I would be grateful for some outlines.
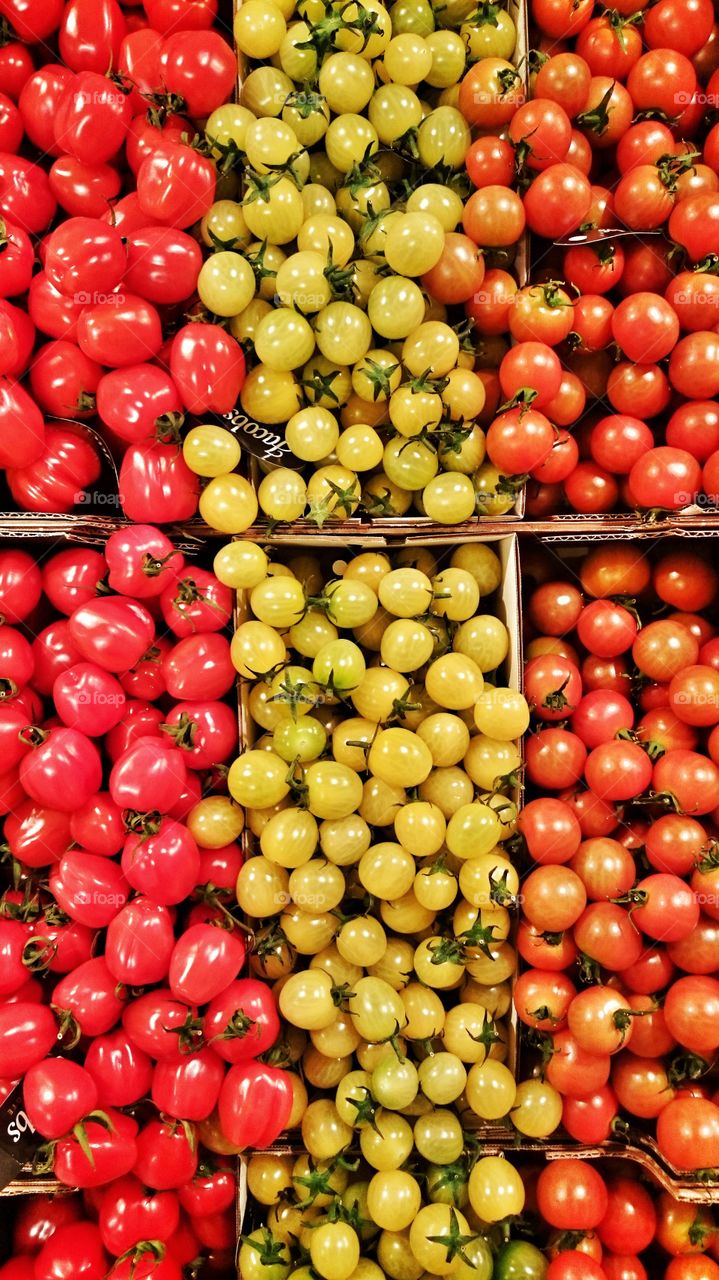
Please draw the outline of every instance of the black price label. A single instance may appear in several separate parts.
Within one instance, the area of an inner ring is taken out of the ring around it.
[[[43,1141],[33,1128],[25,1112],[22,1085],[18,1085],[13,1092],[0,1107],[0,1187],[4,1186],[15,1179],[23,1166],[32,1161],[36,1151]]]
[[[301,471],[305,464],[293,454],[286,441],[282,425],[270,425],[257,423],[238,410],[232,410],[225,414],[216,416],[216,420],[234,433],[240,440],[242,447],[258,459],[272,466],[282,466]]]

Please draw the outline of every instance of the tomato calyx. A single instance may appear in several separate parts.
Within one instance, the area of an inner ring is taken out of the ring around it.
[[[161,415],[155,420],[155,442],[165,444],[180,443],[180,431],[184,423],[184,413],[172,411]]]
[[[26,726],[18,732],[18,739],[31,747],[36,748],[43,744],[49,736],[49,730],[44,730],[37,726]]]
[[[578,975],[581,982],[586,985],[598,985],[601,981],[601,967],[597,961],[585,953],[581,952],[578,957]]]
[[[680,814],[684,812],[681,807],[677,798],[674,794],[668,791],[662,792],[657,792],[649,791],[646,795],[635,797],[632,801],[633,805],[655,806],[662,809],[665,812],[672,812]]]
[[[350,486],[344,488],[326,477],[325,482],[330,492],[324,496],[311,500],[307,518],[317,524],[318,528],[322,528],[329,516],[339,510],[343,511],[349,518],[359,505],[361,498],[358,488],[358,480],[353,480]]]
[[[600,137],[605,133],[609,123],[609,114],[608,109],[617,81],[613,81],[597,105],[579,114],[576,118],[577,127],[587,130]]]
[[[450,1207],[450,1229],[446,1235],[428,1236],[427,1240],[431,1243],[438,1244],[446,1249],[447,1262],[452,1262],[455,1258],[459,1258],[469,1266],[475,1266],[466,1252],[466,1246],[472,1243],[478,1237],[476,1233],[464,1234],[460,1232],[459,1223],[454,1207]]]
[[[318,402],[325,398],[332,400],[338,407],[340,403],[339,397],[333,389],[333,384],[339,375],[339,371],[335,370],[323,375],[319,370],[315,370],[310,378],[298,379],[298,384],[313,395],[307,397],[310,403]],[[260,284],[263,276],[271,276],[275,273],[262,268],[262,273],[258,278],[258,271],[255,263],[258,255],[266,250],[267,242],[265,241],[255,257],[249,253],[244,256],[252,267],[256,278]]]
[[[162,1029],[166,1032],[177,1036],[178,1052],[184,1055],[189,1055],[203,1047],[205,1043],[202,1018],[194,1017],[189,1008],[184,1023],[179,1026],[167,1026],[163,1025]]]
[[[242,1245],[246,1245],[258,1252],[260,1265],[269,1267],[287,1261],[286,1251],[287,1249],[286,1242],[274,1236],[268,1227],[262,1226],[253,1235],[259,1235],[261,1239],[253,1239],[251,1235],[244,1235],[240,1237]]]
[[[438,941],[429,944],[428,949],[431,957],[430,962],[434,967],[444,964],[465,965],[466,959],[460,938],[443,937]]]
[[[492,1016],[486,1008],[483,1017],[483,1022],[481,1030],[477,1035],[468,1030],[467,1033],[474,1042],[480,1044],[484,1047],[486,1056],[488,1057],[493,1044],[503,1042],[503,1037],[496,1031],[496,1025]]]
[[[469,1167],[470,1163],[468,1157],[463,1155],[457,1160],[447,1165],[437,1166],[437,1176],[432,1177],[431,1189],[433,1193],[445,1189],[449,1190],[455,1203],[455,1207],[461,1209],[466,1189],[470,1171]]]
[[[199,602],[205,603],[219,614],[224,616],[221,606],[208,595],[203,593],[193,578],[187,577],[179,580],[176,584],[176,593],[171,602],[171,608],[184,617],[190,605]]]
[[[370,1089],[362,1085],[357,1091],[364,1095],[361,1099],[351,1096],[347,1098],[348,1103],[354,1107],[356,1112],[353,1127],[357,1127],[367,1124],[378,1133],[380,1132],[376,1121],[376,1117],[379,1107],[372,1095]]]
[[[140,95],[148,104],[147,118],[149,123],[156,127],[161,128],[169,116],[182,114],[186,106],[185,100],[181,95],[173,93],[147,92]]]
[[[122,816],[123,824],[128,834],[138,835],[140,843],[152,836],[157,835],[161,829],[162,815],[157,811],[142,812],[128,809],[123,811]]]
[[[558,1026],[562,1020],[552,1013],[548,1005],[542,1005],[533,1010],[526,1010],[529,1016],[538,1022],[548,1022],[552,1025]]]
[[[50,965],[58,952],[57,942],[39,934],[30,936],[23,949],[22,956],[22,964],[31,972],[44,972]]]
[[[537,393],[536,389],[529,387],[520,387],[510,399],[499,405],[496,412],[497,416],[516,408],[520,409],[519,421],[521,421],[523,411],[529,408],[537,398]]]
[[[370,385],[372,390],[372,401],[376,402],[382,395],[386,400],[392,392],[391,379],[395,372],[400,368],[399,363],[388,365],[383,365],[366,356],[362,365],[363,375]]]
[[[292,1179],[293,1184],[305,1188],[309,1194],[303,1198],[303,1203],[309,1208],[320,1195],[334,1198],[335,1190],[330,1180],[338,1167],[350,1170],[358,1167],[358,1162],[351,1162],[341,1155],[330,1161],[325,1168],[319,1168],[312,1156],[308,1155],[307,1159],[309,1172],[301,1175],[293,1174]]]
[[[566,697],[564,691],[572,677],[568,676],[557,689],[547,694],[543,699],[541,705],[551,710],[562,710],[567,707],[574,711],[576,705],[571,703]]]
[[[332,294],[334,300],[355,301],[354,285],[354,266],[343,267],[336,265],[333,261],[330,253],[327,265],[323,270],[323,274],[329,283]]]
[[[540,1074],[543,1078],[546,1067],[554,1055],[556,1050],[551,1034],[540,1031],[522,1024],[522,1035],[527,1045],[537,1052],[540,1056],[539,1067]]]
[[[478,8],[465,19],[463,25],[478,28],[487,25],[498,27],[498,19],[497,15],[504,12],[500,6],[492,3],[492,0],[484,0],[478,6]]]
[[[164,723],[159,725],[160,731],[167,734],[172,740],[175,747],[188,751],[192,750],[195,744],[195,738],[199,723],[191,718],[186,712],[182,712],[176,724]]]
[[[255,1020],[247,1016],[241,1008],[236,1011],[228,1022],[223,1030],[218,1036],[213,1038],[222,1040],[243,1039],[248,1035],[257,1024]]]
[[[490,901],[511,910],[517,907],[518,903],[517,896],[507,889],[509,871],[505,870],[499,874],[495,867],[488,876],[490,888],[489,897]]]
[[[719,868],[719,841],[713,839],[701,852],[701,854],[695,865],[695,869],[700,872],[705,873]]]
[[[289,943],[283,929],[276,921],[272,925],[254,934],[254,944],[253,953],[263,968],[268,958],[283,954],[285,949],[289,949],[290,954],[294,957],[294,950]]]
[[[712,1064],[700,1055],[687,1050],[687,1052],[675,1055],[669,1064],[667,1075],[670,1085],[674,1086],[679,1085],[688,1080],[695,1081],[703,1077],[711,1068]]]
[[[466,963],[468,957],[465,953],[476,950],[485,955],[488,959],[492,959],[492,946],[495,942],[494,934],[496,930],[496,924],[483,925],[479,915],[470,928],[458,935],[459,951],[461,958],[455,963]]]
[[[308,39],[295,45],[299,49],[307,48],[315,50],[319,64],[329,51],[335,47],[337,35],[341,31],[349,31],[363,37],[362,49],[365,48],[371,35],[381,30],[378,15],[359,3],[353,6],[357,10],[355,18],[347,20],[341,10],[335,10],[330,0],[324,0],[325,16],[312,23]]]
[[[80,1025],[77,1019],[70,1009],[58,1007],[51,1003],[50,1008],[58,1021],[58,1040],[66,1050],[72,1050],[79,1043],[82,1033]]]
[[[300,678],[294,681],[288,672],[284,677],[277,691],[267,701],[271,703],[277,702],[289,708],[292,719],[296,721],[298,717],[297,712],[299,707],[315,707],[320,691],[318,684],[314,686],[315,692],[312,684]],[[310,601],[307,601],[306,608],[311,607]]]
[[[605,18],[616,37],[623,51],[627,50],[626,38],[624,29],[629,26],[633,28],[643,22],[645,16],[643,11],[639,10],[627,16],[622,15],[617,10],[607,9],[602,16]]]
[[[167,1252],[167,1247],[165,1243],[159,1240],[144,1240],[135,1244],[117,1258],[117,1264],[130,1261],[129,1276],[133,1277],[139,1264],[144,1259],[149,1257],[157,1264],[163,1261]]]
[[[698,1216],[689,1227],[688,1234],[689,1242],[693,1245],[698,1247],[698,1251],[705,1251],[716,1233],[713,1224],[709,1225],[700,1218]]]
[[[90,1112],[74,1125],[67,1136],[75,1138],[83,1154],[92,1168],[95,1168],[95,1158],[87,1136],[86,1126],[89,1121],[97,1124],[109,1133],[115,1133],[115,1127],[110,1117],[105,1111],[98,1109]],[[59,1138],[42,1144],[36,1152],[33,1161],[33,1175],[40,1176],[52,1172],[54,1167],[55,1153]]]

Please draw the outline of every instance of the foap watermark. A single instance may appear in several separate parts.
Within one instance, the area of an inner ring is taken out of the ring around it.
[[[700,507],[713,508],[719,506],[719,494],[700,491],[701,492],[676,491],[674,498],[677,510],[690,505],[695,505]]]
[[[676,105],[686,107],[693,104],[698,104],[713,107],[719,106],[719,94],[702,92],[699,91],[692,93],[685,91],[679,91],[674,94],[673,100]]]
[[[76,906],[107,906],[121,908],[125,905],[128,899],[128,894],[121,892],[104,892],[97,890],[93,891],[79,890],[76,894],[74,899]]]
[[[719,293],[712,291],[697,291],[680,289],[672,295],[672,302],[676,304],[688,304],[700,306],[708,306],[715,309],[719,308]],[[711,319],[706,323],[714,323]]]
[[[125,295],[119,292],[106,293],[94,291],[87,291],[81,290],[73,295],[73,299],[76,304],[83,306],[108,305],[119,306],[124,305],[126,299]]]
[[[74,505],[104,506],[113,507],[122,507],[124,502],[123,495],[115,493],[110,493],[98,490],[84,490],[85,489],[76,492],[73,496]]]
[[[305,910],[320,912],[324,910],[327,900],[325,894],[299,893],[291,894],[286,891],[280,891],[274,897],[274,903],[280,907],[288,907],[293,906]]]
[[[96,691],[81,690],[77,694],[76,700],[78,705],[93,706],[106,706],[117,707],[124,706],[126,700],[126,696],[123,691],[117,692],[96,690]]]

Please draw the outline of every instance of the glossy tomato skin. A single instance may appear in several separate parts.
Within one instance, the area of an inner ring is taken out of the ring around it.
[[[86,491],[100,478],[101,462],[94,441],[80,425],[50,420],[45,427],[43,452],[32,463],[23,467],[10,467],[7,471],[8,484],[14,500],[22,509],[43,512],[69,512],[78,504],[88,501]]]
[[[127,292],[105,294],[99,291],[82,298],[85,304],[78,320],[78,345],[87,356],[102,365],[114,368],[130,365],[152,358],[158,353],[162,344],[162,332],[159,314],[153,305],[140,296]]]
[[[97,387],[97,411],[104,424],[124,442],[135,443],[166,438],[174,416],[182,411],[182,404],[177,389],[169,375],[155,365],[140,363],[104,373]]]
[[[78,729],[91,737],[102,736],[123,717],[126,697],[121,685],[112,675],[93,663],[80,663],[58,676],[53,687],[53,699],[60,718],[68,727]]]
[[[236,62],[232,49],[218,32],[209,32],[200,41],[191,31],[175,31],[163,40],[159,57],[159,65],[166,91],[177,95],[183,99],[186,112],[193,117],[205,117],[230,98],[236,78]]]
[[[187,299],[193,294],[202,259],[201,250],[195,239],[181,231],[162,226],[151,226],[128,233],[127,241],[127,268],[124,279],[127,287],[156,305],[172,305]]]
[[[105,163],[114,157],[124,141],[131,118],[130,98],[102,74],[90,70],[77,73],[61,95],[55,117],[55,136],[64,151],[81,161],[91,164]]]
[[[110,775],[109,788],[113,801],[122,809],[129,809],[145,813],[155,810],[161,813],[169,812],[177,802],[186,783],[187,773],[183,753],[173,746],[164,735],[160,737],[141,737],[127,747],[114,764]]]
[[[49,186],[47,175],[41,167],[31,161],[7,152],[0,152],[0,213],[30,234],[41,234],[49,226],[56,212],[56,203]]]
[[[16,804],[6,820],[4,835],[13,856],[20,862],[29,867],[47,866],[58,860],[67,849],[71,841],[70,822],[68,815],[61,811],[44,807],[29,799],[23,791],[23,799]]]
[[[245,379],[246,370],[243,352],[238,343],[217,325],[194,323],[185,326],[175,335],[170,352],[170,371],[186,409],[195,414],[206,412],[225,413],[234,408]]]
[[[45,1243],[36,1258],[34,1273],[38,1280],[61,1280],[70,1275],[82,1276],[86,1280],[102,1280],[107,1270],[108,1258],[103,1248],[99,1230],[92,1222],[73,1222],[60,1226]]]
[[[133,1172],[144,1186],[157,1190],[169,1190],[181,1186],[192,1178],[198,1165],[197,1144],[192,1125],[178,1126],[169,1121],[165,1122],[160,1119],[152,1119],[145,1124],[138,1135],[137,1144],[137,1158]]]
[[[0,261],[0,297],[9,298],[25,292],[31,281],[35,257],[32,242],[27,234],[21,227],[6,223],[5,232],[6,243]]]
[[[219,1097],[219,1115],[223,1133],[234,1146],[241,1148],[258,1145],[262,1147],[270,1144],[285,1127],[292,1108],[293,1090],[286,1071],[253,1061],[233,1065],[226,1076]]]
[[[0,1004],[0,1076],[8,1078],[22,1075],[36,1063],[44,1059],[56,1043],[58,1036],[58,1028],[52,1012],[46,1005],[24,1001]]]
[[[9,40],[0,52],[0,81],[3,87],[3,92],[10,97],[13,101],[18,102],[20,94],[24,85],[34,70],[34,65],[31,53],[25,45],[16,40]]]
[[[114,591],[139,599],[159,595],[167,585],[175,579],[184,566],[184,556],[161,531],[149,525],[135,525],[128,529],[117,530],[110,535],[105,546],[105,558],[109,570],[108,584]]]
[[[101,1197],[98,1223],[105,1248],[117,1258],[142,1240],[169,1241],[179,1226],[179,1207],[177,1197],[171,1192],[148,1193],[135,1176],[127,1175],[110,1185]]]
[[[64,12],[59,34],[59,47],[63,62],[75,71],[89,70],[102,74],[106,72],[109,54],[113,65],[117,64],[121,43],[126,30],[126,25],[122,10],[115,0],[71,0]]]
[[[215,632],[183,637],[169,650],[163,662],[163,669],[167,690],[173,698],[186,699],[205,697],[211,699],[223,697],[235,682],[236,674],[230,658],[229,643],[224,636]]]
[[[135,1140],[138,1128],[137,1123],[133,1118],[109,1108],[106,1113],[112,1124],[110,1130],[95,1119],[88,1119],[84,1124],[86,1142],[90,1153],[90,1158],[83,1150],[78,1137],[74,1135],[61,1139],[56,1149],[54,1171],[58,1180],[66,1185],[82,1188],[90,1188],[104,1185],[131,1172],[137,1156],[137,1145]]]
[[[165,905],[176,905],[189,896],[199,880],[200,868],[199,851],[186,826],[166,816],[157,823],[153,822],[151,833],[139,835],[130,834],[124,845],[121,864],[128,883],[137,890],[150,896],[153,901]]]
[[[579,1099],[565,1098],[563,1103],[562,1122],[565,1129],[575,1141],[590,1144],[594,1144],[607,1140],[612,1134],[612,1123],[618,1112],[619,1106],[616,1096],[608,1084],[597,1090],[588,1099]]]
[[[92,416],[94,409],[94,397],[102,371],[101,366],[84,355],[75,344],[64,340],[56,340],[46,344],[37,351],[30,370],[30,382],[34,396],[42,411],[49,416],[71,416],[83,419]]]
[[[177,703],[168,715],[164,728],[170,739],[176,741],[180,749],[184,752],[187,764],[195,770],[207,769],[224,762],[236,748],[237,730],[236,714],[227,704],[219,701],[202,700]]]
[[[204,1004],[219,997],[237,977],[245,958],[246,948],[241,934],[200,922],[185,930],[175,943],[169,967],[169,986],[174,997],[190,1004]]]
[[[112,294],[122,280],[127,264],[127,252],[121,236],[115,229],[96,219],[77,217],[66,219],[48,238],[45,248],[44,270],[54,287],[67,296],[87,295],[85,301],[91,302],[95,294]]]
[[[159,1111],[180,1120],[199,1121],[206,1119],[215,1108],[225,1074],[225,1065],[211,1045],[189,1054],[180,1053],[155,1065],[152,1081],[152,1099]]]
[[[97,1101],[97,1089],[91,1075],[77,1063],[57,1057],[50,1057],[34,1065],[26,1074],[23,1084],[23,1098],[26,1112],[35,1129],[46,1139],[51,1140],[62,1137],[95,1108]]]
[[[86,659],[111,672],[123,671],[138,661],[151,645],[155,634],[155,623],[147,610],[140,602],[117,596],[109,596],[90,601],[76,609],[70,617],[69,628],[71,637]]]
[[[111,1029],[119,1019],[123,1011],[125,994],[118,994],[117,981],[111,973],[104,956],[90,959],[62,978],[53,990],[52,1001],[57,1009],[69,1011],[75,1017],[82,1034],[93,1037],[103,1034]]]
[[[51,167],[48,176],[50,190],[60,207],[70,215],[97,218],[106,215],[108,204],[116,199],[121,189],[122,181],[117,169],[108,164],[83,161],[74,156],[60,154]]]
[[[142,523],[152,520],[158,524],[190,520],[196,513],[200,493],[199,478],[188,469],[178,445],[148,444],[129,446],[124,456],[120,472],[120,493],[123,512],[131,520]]]
[[[13,1231],[13,1248],[23,1254],[37,1254],[43,1245],[57,1227],[76,1221],[82,1216],[79,1198],[68,1196],[40,1195],[26,1198],[17,1210]]]
[[[209,1004],[203,1024],[212,1037],[216,1053],[227,1062],[234,1062],[256,1057],[270,1049],[274,1044],[280,1032],[280,1025],[275,1000],[265,984],[259,980],[248,978],[234,981]]]
[[[127,903],[111,921],[106,936],[106,958],[108,968],[117,982],[133,986],[162,982],[167,974],[174,941],[171,917],[166,907],[140,896]]]
[[[0,425],[3,435],[3,443],[0,447],[0,465],[7,468],[17,468],[28,467],[41,458],[45,448],[45,427],[40,410],[21,385],[0,377]]]
[[[213,202],[216,178],[215,170],[210,162],[186,145],[167,141],[162,143],[141,164],[137,174],[137,192],[139,207],[150,221],[184,230],[207,213]]]
[[[85,1057],[85,1068],[96,1085],[99,1107],[126,1107],[136,1102],[149,1092],[152,1076],[152,1062],[148,1055],[133,1043],[122,1028],[115,1028],[103,1036],[97,1037],[91,1042]]]
[[[66,851],[51,873],[50,879],[51,891],[64,911],[73,919],[93,929],[104,928],[110,923],[127,900],[128,892],[124,877],[117,863],[106,858],[88,854],[83,850],[74,849]]]
[[[22,783],[31,798],[48,807],[70,812],[83,803],[100,787],[102,776],[102,765],[98,749],[85,735],[73,729],[56,728],[42,732],[32,751],[24,757],[20,767]]]
[[[656,1228],[656,1211],[652,1198],[642,1185],[628,1178],[620,1177],[611,1180],[608,1185],[608,1206],[604,1217],[597,1227],[597,1231],[604,1246],[614,1252],[625,1253],[640,1253],[652,1242]]]
[[[177,1053],[179,1040],[178,1031],[186,1026],[187,1020],[196,1017],[197,1010],[183,1001],[173,998],[169,988],[161,988],[143,995],[128,1003],[123,1014],[123,1027],[132,1041],[155,1061],[161,1061],[173,1057]]]

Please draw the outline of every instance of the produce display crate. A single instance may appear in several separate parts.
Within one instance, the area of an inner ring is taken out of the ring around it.
[[[644,1183],[653,1196],[666,1193],[679,1202],[708,1205],[718,1203],[717,1198],[706,1195],[706,1189],[686,1188],[668,1178],[662,1170],[654,1167],[644,1159],[642,1153],[618,1147],[582,1148],[580,1158],[591,1161],[603,1177],[622,1176]],[[578,1152],[555,1144],[543,1144],[527,1141],[519,1148],[509,1140],[482,1143],[480,1156],[496,1156],[504,1159],[535,1176],[549,1163],[569,1158],[576,1159]],[[264,1224],[267,1208],[253,1198],[247,1188],[247,1164],[253,1153],[249,1152],[238,1159],[238,1190],[236,1200],[236,1216],[239,1254],[240,1236]],[[295,1156],[302,1154],[302,1148],[296,1144],[277,1142],[268,1150],[274,1154]],[[659,1264],[654,1275],[664,1274]]]
[[[127,526],[131,522],[95,516],[58,515],[13,512],[0,514],[0,549],[15,545],[32,556],[39,566],[66,544],[102,547],[113,532]],[[61,1194],[70,1190],[55,1179],[32,1173],[32,1158],[39,1142],[23,1119],[21,1086],[0,1107],[0,1196],[6,1198],[39,1194]],[[193,557],[207,558],[208,543],[186,527],[179,527],[170,533],[178,549],[184,552],[190,569]],[[210,545],[210,564],[214,549]]]
[[[491,537],[476,540],[491,546],[499,557],[502,567],[502,581],[496,595],[496,614],[508,629],[510,642],[509,650],[502,674],[507,686],[516,689],[521,687],[522,657],[521,582],[518,540],[514,534],[506,530]],[[340,548],[353,553],[369,549],[381,549],[390,554],[404,548],[435,548],[440,555],[449,555],[458,544],[444,536],[421,536],[392,541],[367,537],[361,540],[349,540],[318,534],[310,543],[299,540],[290,534],[276,534],[263,542],[267,549],[286,547],[297,553],[327,553],[327,562],[335,573],[341,572],[343,559]],[[252,747],[257,735],[257,728],[248,709],[248,682],[240,678],[238,701],[241,749]],[[516,1078],[518,1067],[518,1041],[516,1012],[512,1003],[508,1011],[499,1022],[507,1043],[506,1063]],[[241,839],[245,860],[259,852],[259,844],[253,833],[245,826]],[[486,1124],[471,1116],[466,1126],[489,1136],[496,1131],[493,1125]],[[251,932],[258,922],[246,916],[244,922]],[[517,786],[512,797],[517,802],[521,802],[521,786]],[[292,1137],[285,1134],[279,1141],[286,1148]],[[242,606],[241,598],[237,615]],[[500,1131],[506,1137],[506,1129]]]
[[[522,527],[522,533],[530,536],[520,542],[520,564],[525,582],[529,565],[528,551],[533,546],[550,546],[556,559],[557,571],[573,578],[575,564],[601,541],[640,541],[645,544],[637,553],[640,559],[654,550],[668,550],[675,540],[690,539],[695,550],[698,543],[713,542],[719,535],[719,521],[711,527],[705,519],[676,517],[659,525],[615,515],[600,518],[558,517],[552,522],[529,522]],[[625,1159],[638,1166],[659,1185],[677,1199],[701,1203],[719,1203],[719,1179],[711,1180],[675,1167],[663,1155],[651,1134],[643,1131],[643,1120],[632,1116],[627,1141],[612,1140],[590,1147],[584,1146],[560,1131],[543,1147],[549,1158]],[[532,1072],[537,1055],[526,1048],[522,1035],[518,1035],[517,1056],[517,1080],[526,1079]],[[570,533],[565,524],[566,519],[581,522],[581,532],[576,526]],[[719,1084],[719,1072],[715,1066],[709,1074],[709,1079]],[[526,967],[520,958],[520,969]]]
[[[430,519],[416,513],[403,516],[373,518],[361,515],[340,521],[331,521],[327,531],[348,539],[370,535],[391,539],[402,537],[409,533],[421,536],[436,532],[437,527]],[[529,39],[528,0],[507,0],[506,9],[516,26],[516,44],[512,59],[526,90],[529,77]],[[529,282],[529,236],[524,232],[517,244],[512,268],[521,288]],[[454,537],[483,536],[490,525],[496,522],[496,517],[479,515],[462,525],[447,529]],[[249,455],[245,468],[245,473],[257,489],[264,473],[271,466],[263,466],[256,456]],[[513,506],[501,519],[504,525],[523,519],[525,508],[525,490],[521,489]],[[300,538],[313,537],[318,527],[311,521],[303,517],[287,526]],[[246,534],[259,540],[269,535],[269,522],[262,519]],[[246,72],[246,57],[237,49],[238,65],[237,95],[239,95]],[[243,0],[233,0],[233,17],[239,10]],[[224,415],[225,425],[230,426],[233,414]]]

